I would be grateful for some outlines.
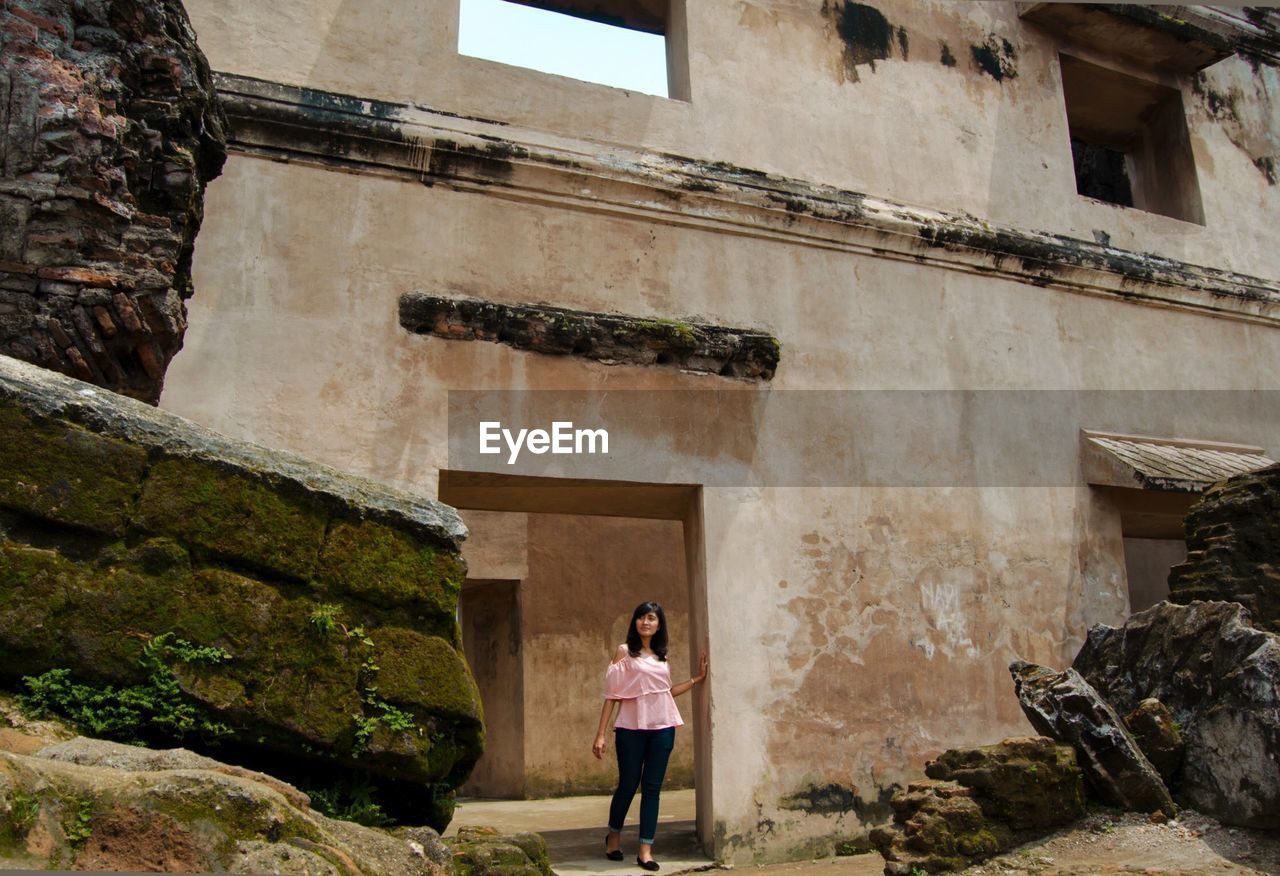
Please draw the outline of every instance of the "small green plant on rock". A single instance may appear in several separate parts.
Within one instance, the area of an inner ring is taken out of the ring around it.
[[[212,741],[232,732],[227,725],[209,719],[202,710],[183,693],[166,660],[171,659],[194,665],[210,665],[224,662],[232,656],[223,649],[198,645],[165,633],[148,640],[139,663],[150,672],[145,683],[124,686],[87,684],[74,681],[69,669],[54,669],[34,677],[23,677],[27,692],[18,698],[25,711],[37,717],[54,714],[67,718],[90,735],[143,745],[148,738],[180,739],[195,734]]]
[[[20,788],[13,791],[9,796],[7,813],[0,817],[0,845],[12,844],[25,837],[32,827],[39,812],[41,803],[39,797]]]
[[[339,620],[341,612],[341,606],[331,603],[320,603],[310,614],[309,621],[314,631],[321,636],[326,636],[342,625]]]
[[[392,819],[384,811],[376,796],[378,791],[368,779],[344,778],[324,788],[303,788],[310,797],[312,809],[329,817],[353,822],[372,827],[382,827],[392,823]]]
[[[67,816],[63,826],[66,837],[71,846],[76,847],[82,846],[92,835],[93,801],[89,799],[70,798],[67,802]]]

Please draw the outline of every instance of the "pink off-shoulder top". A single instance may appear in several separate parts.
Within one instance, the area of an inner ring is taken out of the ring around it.
[[[671,678],[668,664],[651,655],[633,657],[628,654],[608,667],[605,678],[605,699],[620,701],[619,711],[614,724],[615,728],[639,730],[653,730],[682,726],[683,722],[671,693]]]

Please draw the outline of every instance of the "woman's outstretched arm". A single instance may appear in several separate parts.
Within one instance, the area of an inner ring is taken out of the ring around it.
[[[672,696],[678,696],[686,692],[698,684],[704,681],[708,673],[709,662],[707,652],[703,652],[700,656],[699,665],[699,674],[695,676],[687,681],[672,686],[671,691]]]
[[[605,735],[615,707],[618,701],[606,699],[603,705],[597,734],[592,747],[592,752],[597,759],[602,759],[605,745]]]

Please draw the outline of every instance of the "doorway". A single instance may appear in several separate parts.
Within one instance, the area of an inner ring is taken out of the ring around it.
[[[470,569],[459,603],[465,651],[481,692],[486,721],[486,753],[462,791],[463,796],[533,800],[547,797],[545,833],[562,826],[564,797],[610,793],[617,778],[611,750],[598,762],[589,753],[599,717],[604,666],[625,634],[633,606],[648,599],[662,602],[667,612],[673,677],[690,675],[699,650],[705,648],[706,608],[699,486],[571,480],[443,471],[439,499],[459,509],[472,532],[464,549]],[[663,790],[695,816],[687,823],[690,847],[711,851],[709,699],[704,685],[678,701],[684,721]],[[536,819],[538,802],[512,809],[519,824]],[[628,822],[635,822],[638,799]]]

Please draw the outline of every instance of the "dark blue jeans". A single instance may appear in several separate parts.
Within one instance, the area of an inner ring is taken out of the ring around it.
[[[655,838],[659,807],[659,799],[669,757],[674,747],[675,727],[656,730],[636,730],[615,728],[615,743],[619,772],[619,782],[611,803],[608,829],[620,832],[637,788],[641,789],[639,843],[652,844]]]

